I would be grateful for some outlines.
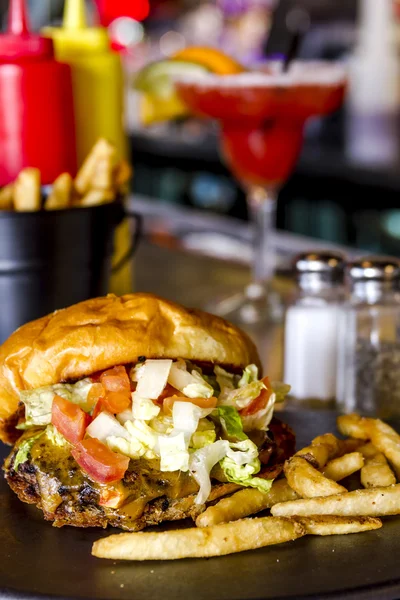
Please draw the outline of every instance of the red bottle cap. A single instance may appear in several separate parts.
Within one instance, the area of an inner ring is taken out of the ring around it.
[[[4,62],[25,59],[35,60],[48,57],[52,58],[54,53],[52,40],[30,32],[28,22],[28,17],[25,2],[25,0],[10,0],[9,6],[8,29],[5,34],[0,35],[0,61]]]

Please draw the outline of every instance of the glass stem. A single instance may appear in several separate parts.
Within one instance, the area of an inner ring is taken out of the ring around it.
[[[276,190],[267,189],[259,187],[254,187],[249,190],[247,196],[247,202],[254,228],[253,258],[252,269],[252,282],[266,285],[273,277],[275,270],[275,252],[272,234],[276,225],[276,216],[277,194]]]

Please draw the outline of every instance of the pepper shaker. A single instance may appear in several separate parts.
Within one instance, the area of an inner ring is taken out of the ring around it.
[[[335,402],[336,384],[337,331],[339,308],[343,295],[343,282],[345,261],[342,254],[333,252],[315,252],[301,253],[295,258],[294,265],[298,286],[298,292],[296,300],[288,309],[285,316],[284,381],[291,386],[291,397],[300,404],[324,407]]]
[[[349,264],[347,270],[350,288],[350,295],[341,310],[338,354],[337,393],[338,408],[344,412],[356,411],[365,415],[378,416],[385,419],[400,415],[400,262],[397,258],[372,256],[363,258]]]

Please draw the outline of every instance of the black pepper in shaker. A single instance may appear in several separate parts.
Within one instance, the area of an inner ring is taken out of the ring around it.
[[[386,419],[400,416],[400,260],[390,257],[369,256],[355,261],[347,266],[346,273],[350,288],[350,297],[342,306],[339,322],[338,365],[337,376],[337,407],[344,412],[357,412]]]

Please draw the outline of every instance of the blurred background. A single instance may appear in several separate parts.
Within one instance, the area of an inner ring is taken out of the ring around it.
[[[400,255],[400,212],[399,101],[397,89],[400,42],[400,3],[394,2],[394,16],[390,30],[379,30],[379,22],[360,51],[362,31],[362,2],[354,0],[173,0],[92,0],[86,2],[89,19],[107,26],[115,49],[121,54],[126,78],[126,123],[135,173],[132,190],[150,202],[179,207],[193,207],[201,211],[247,220],[246,204],[243,193],[219,157],[215,124],[190,118],[143,128],[138,115],[138,95],[131,84],[132,75],[147,62],[168,56],[189,45],[215,46],[250,66],[268,59],[271,48],[284,50],[291,18],[304,22],[304,33],[298,53],[299,58],[316,59],[340,59],[350,64],[359,61],[363,68],[353,71],[371,83],[379,70],[395,68],[386,74],[394,82],[393,89],[370,98],[362,83],[356,86],[356,94],[348,94],[346,104],[335,114],[322,120],[314,119],[307,124],[305,145],[295,171],[280,193],[278,208],[278,229],[368,251]],[[36,31],[48,24],[61,24],[63,0],[31,0],[29,4],[32,26]],[[0,8],[4,24],[8,1],[0,0]],[[376,59],[368,61],[368,53]]]

